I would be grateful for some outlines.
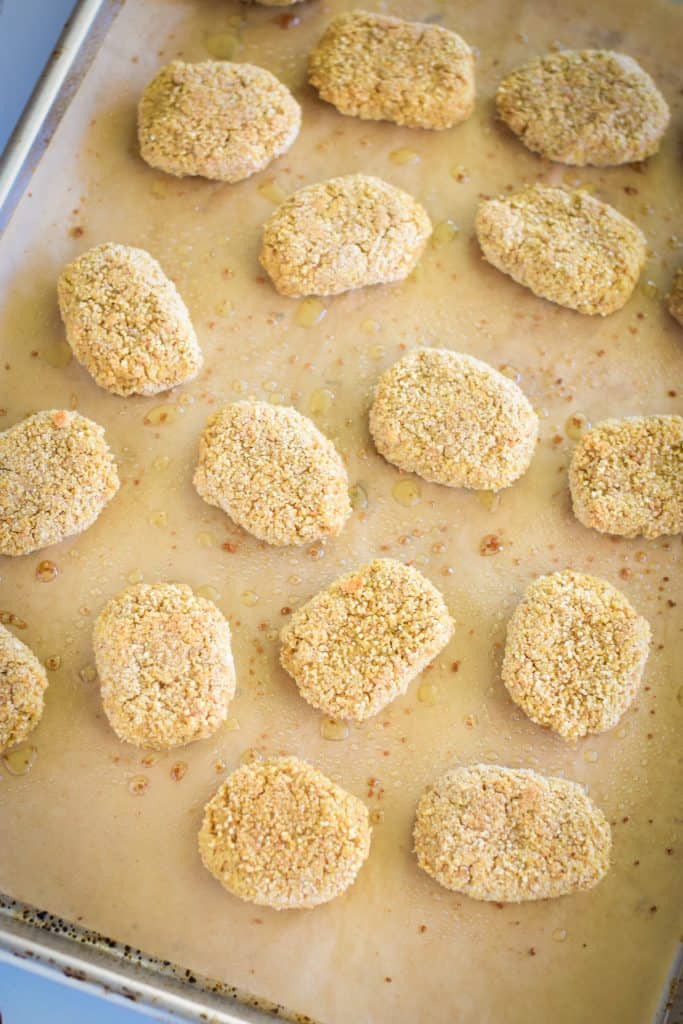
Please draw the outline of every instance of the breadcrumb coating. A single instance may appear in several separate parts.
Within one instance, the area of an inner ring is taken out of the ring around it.
[[[0,554],[15,556],[29,553],[59,542],[90,527],[120,487],[117,467],[101,426],[76,412],[52,409],[34,414],[0,434]]]
[[[39,722],[44,710],[44,693],[48,685],[46,673],[42,665],[30,649],[7,629],[0,624],[0,753],[26,739]]]
[[[244,765],[232,773],[207,805],[199,837],[199,852],[204,865],[228,891],[246,901],[276,909],[311,908],[334,899],[352,884],[369,853],[371,834],[368,811],[364,804],[310,765],[295,757],[280,757]]]
[[[254,65],[215,61],[192,63],[176,60],[162,68],[144,90],[138,106],[138,134],[141,156],[152,167],[177,176],[197,175],[210,179],[235,183],[261,170],[289,149],[297,137],[301,121],[301,109],[287,87],[268,71]]]
[[[111,726],[121,740],[143,747],[162,750],[183,745],[212,735],[226,719],[229,705],[236,689],[229,623],[211,601],[195,595],[187,584],[136,584],[119,593],[106,604],[96,621],[93,634],[93,647],[104,709]]]
[[[290,6],[303,1],[301,0],[245,0],[246,3],[254,2],[262,6],[271,7]]]
[[[667,299],[667,305],[670,313],[683,327],[683,266],[677,269],[672,284],[671,290]]]
[[[365,720],[378,712],[406,690],[409,684],[443,649],[453,634],[453,621],[439,591],[414,568],[390,559],[377,559],[340,578],[297,610],[281,633],[281,663],[295,681],[303,697],[309,704],[336,719]]]
[[[562,571],[538,578],[530,584],[509,622],[501,676],[511,697],[534,722],[551,729],[568,739],[601,733],[615,726],[636,695],[648,655],[651,632],[647,621],[637,613],[624,595],[606,580],[570,571]]]
[[[355,10],[336,16],[309,57],[308,80],[318,91],[322,99],[333,104],[341,113],[369,120],[385,120],[409,127],[444,130],[460,123],[472,114],[475,99],[474,61],[471,49],[458,34],[437,25],[407,21],[394,17]]]
[[[442,349],[425,348],[412,351],[391,367],[379,379],[370,411],[369,426],[378,451],[387,460],[405,471],[414,472],[428,480],[453,487],[464,487],[497,491],[510,485],[526,471],[533,455],[538,433],[538,418],[524,394],[514,382],[485,363],[471,356]]]
[[[615,209],[584,192],[534,185],[513,195],[483,202],[479,207],[475,224],[477,236],[485,258],[494,266],[541,297],[584,314],[605,316],[621,308],[631,296],[646,258],[646,240],[640,229]]]
[[[77,359],[88,371],[98,385],[117,395],[153,395],[194,378],[202,366],[202,354],[186,307],[172,282],[167,278],[158,262],[144,250],[114,243],[105,243],[85,252],[65,268],[58,282],[59,304],[69,343]]]
[[[606,419],[587,432],[574,449],[569,468],[569,482],[574,514],[583,525],[601,532],[628,537],[642,536],[649,539],[683,532],[683,417],[674,415]]]
[[[425,209],[407,193],[378,178],[360,174],[353,174],[306,187],[296,192],[276,209],[264,226],[260,261],[280,293],[287,296],[332,295],[356,288],[405,279],[416,265],[431,233],[431,224]]]
[[[608,872],[612,833],[606,818],[578,784],[561,778],[545,777],[532,770],[477,764],[448,771],[424,792],[418,806],[414,833],[415,853],[420,867],[445,887],[479,900],[510,902],[554,898],[593,888]]]
[[[272,545],[299,545],[339,534],[351,512],[346,469],[336,448],[317,428],[313,422],[291,407],[275,406],[265,402],[243,401],[228,405],[210,417],[200,441],[199,457],[194,479],[195,489],[207,503],[219,507],[248,532]]]
[[[652,79],[631,56],[604,50],[565,50],[530,60],[507,76],[499,86],[496,99],[499,115],[528,148],[550,159],[571,165],[611,166],[643,160],[657,152],[670,118],[669,107]]]

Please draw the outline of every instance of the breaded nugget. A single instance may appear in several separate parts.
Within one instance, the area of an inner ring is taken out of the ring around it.
[[[46,673],[42,665],[30,649],[7,629],[0,624],[0,753],[12,746],[26,739],[39,722],[44,709],[44,693],[48,685]]]
[[[144,90],[138,106],[138,136],[142,158],[153,167],[176,176],[198,175],[215,181],[238,182],[265,168],[272,160],[286,152],[297,137],[301,121],[301,109],[285,85],[267,70],[253,65],[216,61],[192,63],[176,60],[161,69]]]
[[[418,804],[414,835],[415,850],[420,867],[445,887],[479,900],[509,902],[553,898],[593,888],[608,872],[611,843],[611,829],[602,811],[587,797],[580,785],[564,779],[543,776],[531,770],[479,764],[449,770],[425,791]]]
[[[16,556],[26,554],[59,542],[90,527],[119,488],[117,467],[101,426],[76,412],[61,410],[45,410],[32,415],[0,434],[0,554]]]
[[[574,514],[583,525],[601,532],[628,537],[642,536],[649,539],[683,532],[683,417],[674,415],[606,419],[583,435],[573,452],[569,469],[569,482]]]
[[[332,103],[341,113],[369,120],[388,120],[404,126],[431,129],[449,128],[465,120],[473,112],[475,93],[473,53],[466,42],[454,32],[437,25],[406,21],[399,18],[356,10],[343,13],[332,21],[309,57],[308,73],[310,82],[318,91],[322,99]]]
[[[415,349],[391,367],[379,379],[370,411],[369,426],[378,452],[401,469],[418,474],[427,480],[451,486],[497,491],[510,485],[527,470],[533,454],[538,434],[538,418],[522,391],[514,382],[485,363],[471,356],[442,349]]]
[[[646,240],[640,229],[615,209],[585,193],[534,184],[515,194],[481,203],[476,216],[476,233],[485,258],[494,266],[541,297],[582,313],[606,315],[620,309],[632,294],[646,257]]]
[[[232,773],[207,805],[199,837],[199,852],[204,865],[228,891],[246,901],[276,909],[311,908],[334,899],[352,884],[369,853],[371,834],[368,811],[363,803],[310,765],[295,757],[280,757],[244,765]]]
[[[671,315],[683,326],[683,266],[678,268],[674,276],[670,293],[667,298],[667,306]]]
[[[65,268],[58,282],[59,304],[69,343],[77,359],[89,372],[98,385],[120,396],[153,395],[194,378],[202,366],[202,354],[186,307],[172,282],[167,278],[158,262],[144,250],[114,243],[105,243],[85,252]]]
[[[605,50],[565,50],[530,60],[507,76],[498,87],[496,102],[500,116],[530,149],[550,159],[573,165],[611,166],[643,160],[657,152],[670,118],[669,108],[651,77],[630,56]]]
[[[651,634],[647,621],[637,613],[624,595],[606,580],[571,571],[562,571],[538,578],[530,584],[509,621],[501,676],[511,697],[534,722],[551,729],[568,739],[604,732],[613,727],[632,702],[640,684],[648,653]]]
[[[194,484],[199,494],[207,503],[221,508],[240,526],[258,538],[274,545],[298,545],[338,535],[351,512],[346,469],[334,445],[317,428],[313,422],[293,408],[252,401],[242,401],[228,405],[210,417],[201,439]]]
[[[121,740],[143,747],[162,750],[183,745],[212,735],[226,719],[229,705],[235,690],[235,677],[229,625],[219,609],[210,600],[195,595],[187,584],[137,584],[119,593],[106,604],[96,621],[93,634],[93,647],[104,709],[111,726]]]
[[[404,279],[416,265],[431,233],[431,223],[424,208],[407,193],[380,179],[362,174],[353,174],[306,187],[296,192],[276,209],[264,226],[260,261],[280,293],[287,296],[332,295],[356,288]]]
[[[297,610],[281,633],[281,663],[294,680],[307,703],[334,718],[362,721],[375,714],[406,690],[409,684],[443,649],[453,635],[453,621],[439,591],[418,570],[391,559],[377,559],[340,578]]]

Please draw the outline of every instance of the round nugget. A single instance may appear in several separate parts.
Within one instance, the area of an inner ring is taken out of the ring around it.
[[[333,104],[341,113],[370,120],[388,120],[404,126],[431,129],[449,128],[465,120],[472,113],[475,98],[474,61],[471,49],[459,35],[438,25],[406,21],[399,18],[355,10],[338,15],[330,24],[309,58],[309,81],[318,91],[322,99]]]
[[[673,280],[671,290],[667,298],[667,305],[670,313],[683,327],[683,267],[679,267],[676,272]]]
[[[393,365],[379,378],[370,412],[369,427],[379,453],[391,463],[408,472],[415,472],[427,480],[451,486],[496,491],[510,485],[526,471],[533,455],[538,433],[538,417],[520,388],[510,379],[475,357],[442,349],[423,348],[413,351]]]
[[[0,434],[0,554],[16,556],[26,554],[59,542],[86,529],[93,524],[119,487],[117,468],[102,427],[78,413],[64,410],[46,410],[32,415]]]
[[[646,258],[646,240],[640,229],[615,209],[584,192],[537,185],[526,188],[514,195],[482,202],[476,215],[475,228],[485,258],[494,266],[536,294],[560,305],[590,315],[607,315],[621,308],[632,294]]]
[[[574,450],[569,467],[569,482],[574,514],[583,525],[601,532],[628,537],[642,536],[649,539],[683,532],[683,417],[674,415],[606,419],[585,433]]]
[[[66,328],[67,338],[76,358],[88,371],[98,385],[119,396],[153,395],[194,378],[202,366],[202,354],[187,310],[173,283],[167,278],[158,262],[144,250],[113,243],[106,243],[87,251],[66,267],[58,281],[58,296],[61,315]]]
[[[267,70],[253,65],[214,61],[192,63],[176,60],[161,69],[143,92],[138,109],[138,136],[142,158],[153,167],[176,176],[198,175],[210,179],[235,183],[253,175],[289,149],[297,137],[301,121],[301,109],[286,86]]]
[[[340,578],[297,610],[281,633],[281,663],[295,681],[303,698],[310,704],[333,718],[363,721],[378,712],[406,690],[409,684],[443,649],[453,634],[453,621],[439,591],[416,569],[391,559],[378,559]]]
[[[415,850],[419,866],[443,886],[481,901],[516,902],[559,897],[594,887],[609,870],[611,831],[605,816],[578,784],[564,779],[544,776],[530,770],[480,764],[450,770],[426,790],[419,802],[414,831]]]
[[[403,280],[416,265],[431,233],[431,224],[424,208],[407,193],[380,179],[361,174],[353,174],[306,187],[294,193],[274,212],[264,226],[260,262],[281,294],[295,297],[305,295],[333,295],[355,288]]]
[[[111,726],[121,740],[143,747],[162,750],[183,745],[212,735],[226,719],[235,688],[235,677],[229,625],[220,611],[211,601],[195,595],[187,584],[137,584],[121,592],[106,604],[96,621],[93,634],[93,647],[104,709]]]
[[[232,773],[207,805],[199,837],[199,851],[203,864],[228,891],[246,901],[276,909],[311,908],[334,899],[352,884],[369,853],[371,834],[368,811],[364,804],[310,765],[295,757],[280,757],[244,765]]]
[[[252,401],[242,401],[228,405],[211,417],[201,438],[194,484],[200,496],[209,504],[221,508],[239,525],[258,538],[274,545],[298,545],[338,535],[351,512],[346,469],[334,446],[309,419],[293,408]]]
[[[568,739],[604,732],[614,726],[633,701],[640,684],[648,653],[651,634],[647,621],[637,613],[624,595],[605,580],[571,571],[563,571],[538,578],[530,584],[509,622],[501,676],[511,697],[534,722],[551,729]]]
[[[39,722],[44,709],[44,693],[48,685],[46,673],[42,665],[30,649],[7,629],[0,624],[0,753],[27,738]]]

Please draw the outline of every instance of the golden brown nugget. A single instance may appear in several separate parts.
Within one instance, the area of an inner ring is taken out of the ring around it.
[[[517,902],[558,897],[593,888],[608,872],[612,831],[602,811],[588,798],[579,784],[560,778],[545,777],[532,770],[508,768],[494,765],[477,764],[448,771],[426,790],[418,804],[414,835],[415,850],[419,866],[446,888],[482,901]]]
[[[0,753],[26,739],[39,722],[44,710],[44,693],[48,685],[46,673],[42,665],[30,649],[7,629],[0,624]]]
[[[562,571],[538,578],[530,584],[509,621],[501,676],[511,697],[534,722],[551,729],[568,739],[601,733],[615,726],[636,695],[648,655],[651,634],[648,622],[637,613],[624,595],[606,580],[571,571]]]
[[[679,267],[676,272],[673,280],[671,290],[667,298],[667,306],[671,315],[683,326],[683,267]]]
[[[278,292],[286,296],[333,295],[352,289],[405,279],[416,265],[431,233],[431,223],[424,208],[407,193],[378,178],[360,174],[353,174],[306,187],[296,192],[276,209],[264,226],[260,262],[271,278]]]
[[[593,165],[603,167],[643,160],[657,152],[670,118],[669,108],[653,80],[632,57],[615,52],[602,50],[565,50],[530,60],[507,76],[499,86],[496,102],[500,116],[528,148],[552,160],[575,166]]]
[[[67,338],[76,358],[88,371],[98,385],[117,395],[153,395],[195,378],[202,365],[202,354],[186,307],[172,282],[167,278],[158,262],[144,250],[114,243],[105,243],[85,252],[65,268],[58,282],[58,296],[61,315],[66,328]]]
[[[569,467],[569,482],[574,514],[583,525],[601,532],[628,537],[642,536],[649,539],[683,532],[683,417],[674,415],[609,419],[599,423],[584,435],[574,450]]]
[[[322,99],[333,104],[341,113],[369,120],[385,120],[411,127],[442,130],[458,124],[470,116],[474,107],[475,91],[473,54],[466,42],[454,32],[437,25],[406,21],[399,18],[355,10],[338,15],[330,24],[309,58],[308,74],[310,83],[317,89]]]
[[[406,690],[409,684],[443,649],[453,635],[453,621],[439,591],[415,569],[392,559],[377,559],[340,578],[297,610],[281,633],[281,663],[295,681],[301,694],[309,704],[336,719],[364,720],[378,712]]]
[[[161,69],[143,92],[138,109],[138,134],[141,156],[152,167],[177,176],[195,175],[233,183],[244,179],[265,168],[272,160],[286,152],[297,138],[301,121],[301,109],[286,86],[267,70],[253,65],[216,61],[193,63],[176,60]]]
[[[274,545],[298,545],[338,535],[351,512],[346,471],[340,455],[332,444],[309,419],[291,407],[275,406],[265,402],[243,401],[228,405],[211,417],[201,438],[194,484],[200,496],[208,503],[222,509],[240,526],[258,538]]]
[[[479,207],[475,224],[477,236],[485,258],[495,267],[538,295],[560,305],[590,315],[607,315],[621,308],[632,294],[646,258],[646,240],[640,229],[615,209],[582,191],[572,191],[535,184],[513,195],[483,202]]]
[[[497,491],[510,485],[526,471],[533,455],[538,433],[538,418],[522,391],[514,382],[485,363],[471,356],[442,349],[425,348],[414,350],[387,370],[378,381],[370,411],[369,426],[378,452],[391,463],[408,472],[415,472],[427,480],[453,487],[464,487]]]
[[[119,488],[117,467],[101,426],[76,412],[64,410],[46,410],[32,415],[0,434],[0,554],[16,556],[26,554],[57,543],[90,527]]]
[[[183,745],[212,735],[226,719],[235,688],[235,675],[228,622],[212,602],[196,595],[187,584],[137,584],[119,593],[106,604],[96,621],[93,634],[93,647],[104,709],[110,724],[121,740],[143,747],[162,750]]]
[[[314,907],[337,897],[353,883],[369,852],[371,836],[368,811],[363,803],[310,765],[295,757],[280,757],[244,765],[232,773],[207,805],[199,837],[199,851],[203,864],[228,891],[246,901],[278,910]]]

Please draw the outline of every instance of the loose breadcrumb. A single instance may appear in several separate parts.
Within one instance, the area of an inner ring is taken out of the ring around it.
[[[538,418],[522,391],[514,382],[485,363],[471,356],[442,349],[416,349],[397,362],[379,378],[370,412],[369,425],[377,449],[387,460],[405,471],[417,473],[425,479],[450,486],[498,491],[510,485],[527,470],[533,454],[538,434]]]
[[[621,308],[632,294],[646,257],[646,240],[639,228],[616,210],[585,192],[535,185],[526,188],[512,196],[486,201],[479,206],[475,224],[477,236],[485,258],[496,267],[538,295],[561,305],[589,315],[607,315]]]
[[[288,198],[271,216],[264,226],[260,261],[280,293],[287,296],[332,295],[356,288],[404,279],[417,264],[431,231],[431,224],[424,208],[407,193],[380,179],[355,173],[301,189]]]
[[[340,578],[301,607],[281,633],[281,663],[295,681],[304,700],[334,718],[362,721],[375,714],[406,690],[409,684],[442,650],[453,634],[453,621],[439,591],[415,569],[390,559],[378,559]]]
[[[601,50],[563,51],[530,60],[507,76],[499,86],[496,102],[500,116],[530,149],[550,159],[577,166],[608,166],[644,160],[658,151],[661,138],[666,130],[671,115],[666,102],[652,79],[633,58],[623,54]]]
[[[258,538],[274,545],[299,545],[339,534],[351,511],[346,470],[334,446],[311,421],[293,408],[252,401],[243,401],[228,405],[211,417],[200,441],[199,459],[194,477],[194,486],[205,501],[222,509],[238,524]]]
[[[355,10],[338,15],[330,24],[309,58],[309,81],[318,91],[322,99],[332,103],[341,113],[371,120],[388,120],[404,126],[431,129],[444,129],[459,124],[473,112],[475,93],[473,53],[466,42],[454,32],[437,25],[407,21],[394,17]]]
[[[69,343],[77,359],[88,371],[98,385],[120,396],[153,395],[194,378],[202,366],[202,354],[187,310],[173,283],[167,278],[158,262],[144,250],[113,243],[105,243],[85,252],[65,268],[58,282],[59,304]]]
[[[265,168],[272,160],[286,152],[297,138],[301,121],[301,108],[285,85],[267,70],[253,65],[216,61],[193,63],[176,60],[161,69],[143,92],[138,109],[138,136],[142,158],[153,167],[177,176],[197,175],[214,180],[238,182]]]
[[[110,724],[121,740],[151,749],[167,749],[211,736],[226,719],[229,705],[235,690],[235,677],[229,624],[212,601],[195,595],[187,584],[137,584],[121,592],[108,602],[96,620],[93,636],[93,647],[104,709]]]
[[[419,802],[414,833],[415,850],[420,867],[445,887],[480,900],[508,902],[553,898],[592,888],[603,878],[609,867],[611,832],[606,818],[578,784],[561,778],[545,777],[531,770],[477,764],[450,770],[426,790]]]
[[[76,412],[64,410],[45,410],[28,417],[0,435],[0,553],[13,556],[26,554],[59,542],[86,529],[93,524],[119,487],[117,468],[102,427]]]
[[[683,417],[671,415],[604,420],[585,434],[574,450],[569,467],[569,482],[574,514],[583,525],[605,533],[629,537],[642,536],[649,539],[683,532]]]
[[[46,673],[42,665],[30,649],[7,629],[0,624],[0,753],[26,739],[39,722],[44,709],[44,693],[48,685]]]
[[[276,909],[310,908],[334,899],[353,883],[369,852],[371,835],[368,812],[364,804],[310,765],[295,757],[280,757],[244,765],[232,773],[207,805],[199,837],[199,852],[204,865],[228,891],[244,900]]]
[[[667,299],[667,305],[670,313],[683,327],[683,267],[679,267],[675,273],[670,292]]]
[[[604,732],[616,724],[636,695],[647,659],[651,634],[647,621],[637,613],[624,595],[605,580],[571,571],[563,571],[538,578],[530,584],[509,622],[501,676],[511,697],[534,722],[551,729],[568,739]]]

